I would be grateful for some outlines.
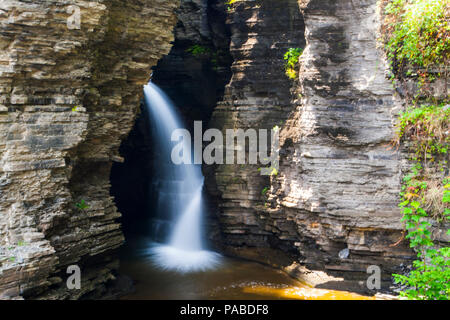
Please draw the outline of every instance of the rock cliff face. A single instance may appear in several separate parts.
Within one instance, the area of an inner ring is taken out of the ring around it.
[[[402,154],[388,146],[393,136],[393,121],[401,106],[387,77],[383,54],[377,47],[377,30],[379,22],[375,0],[237,0],[226,8],[223,0],[183,0],[179,9],[173,48],[170,52],[177,0],[20,1],[3,0],[0,7],[0,298],[83,298],[101,296],[105,291],[108,280],[113,279],[118,266],[114,251],[123,241],[118,212],[109,191],[111,163],[124,161],[117,152],[134,123],[139,109],[142,87],[148,80],[151,68],[155,65],[154,79],[175,101],[190,124],[193,119],[209,121],[212,128],[270,129],[277,125],[281,128],[280,169],[276,176],[261,176],[257,165],[205,166],[206,190],[217,209],[211,237],[227,252],[283,267],[301,277],[296,262],[356,281],[356,285],[367,278],[366,269],[370,264],[380,266],[386,286],[391,273],[413,256],[402,236],[401,214],[397,207],[402,169],[407,165]],[[141,134],[143,123],[138,122],[135,131],[122,147],[129,164],[117,166],[118,182],[127,177],[129,185],[146,184],[148,179],[138,169],[149,160],[150,140]],[[285,76],[283,55],[290,48],[302,48],[298,80],[292,81]],[[82,268],[82,290],[66,290],[67,266],[75,264]],[[131,199],[123,208],[137,208],[137,201],[119,183],[113,193]],[[66,23],[78,11],[81,16],[80,30]],[[194,55],[193,46],[203,53]]]
[[[271,129],[276,125],[280,125],[286,120],[293,108],[291,102],[291,83],[284,73],[284,53],[291,47],[304,47],[304,24],[296,0],[285,0],[281,1],[237,1],[229,12],[227,22],[231,29],[231,40],[230,51],[233,57],[231,82],[226,86],[224,98],[215,109],[209,127],[224,129],[242,128]],[[269,184],[269,179],[260,175],[258,166],[225,165],[216,167],[204,168],[207,178],[206,185],[210,194],[217,199],[220,209],[219,221],[221,226],[224,244],[234,247],[243,245],[254,246],[266,245],[268,237],[273,235],[264,228],[265,221],[260,219],[260,212],[256,206],[261,206],[261,190]]]
[[[186,126],[192,127],[194,120],[209,121],[213,110],[217,103],[222,98],[225,85],[230,81],[230,73],[231,57],[229,52],[230,38],[229,26],[225,22],[226,16],[225,1],[217,0],[183,0],[177,12],[178,23],[175,28],[175,41],[170,53],[159,61],[155,69],[152,79],[173,101],[186,121]]]
[[[163,57],[153,69],[152,82],[159,86],[169,97],[173,101],[187,128],[192,129],[194,121],[203,121],[205,128],[209,120],[218,100],[221,100],[225,86],[229,81],[231,73],[231,57],[229,53],[230,35],[229,27],[225,23],[226,12],[224,0],[182,0],[180,6],[176,11],[178,21],[174,30],[175,41],[169,53]],[[161,235],[165,235],[170,225],[170,216],[161,224],[163,217],[159,217],[157,222],[142,223],[149,219],[154,221],[154,201],[151,197],[159,193],[152,192],[152,182],[154,178],[154,173],[161,165],[155,156],[147,109],[142,105],[142,112],[129,136],[122,144],[120,152],[125,157],[125,163],[114,163],[111,177],[112,193],[115,197],[118,208],[124,214],[123,225],[126,236],[129,230],[133,237],[138,233],[149,234],[148,224],[153,225],[152,230],[158,229]],[[163,239],[152,234],[160,240]],[[194,51],[195,47],[199,52]]]
[[[384,54],[377,48],[377,29],[379,22],[375,0],[328,0],[286,1],[238,1],[229,17],[232,30],[233,77],[227,88],[225,97],[213,113],[213,125],[222,128],[270,128],[275,125],[281,126],[280,169],[278,175],[271,177],[270,190],[265,196],[260,192],[270,183],[258,174],[257,167],[225,165],[210,169],[208,191],[219,199],[222,240],[228,251],[283,266],[295,261],[301,262],[313,269],[321,269],[350,279],[363,280],[367,279],[366,268],[370,265],[380,266],[387,286],[391,273],[413,256],[406,241],[399,241],[402,237],[401,215],[397,207],[401,179],[402,157],[396,150],[391,150],[388,145],[393,137],[393,122],[400,106],[394,98],[394,90],[385,76]],[[293,85],[289,94],[289,82],[283,74],[282,54],[290,47],[303,47],[306,39],[306,46],[300,59],[299,82]],[[286,258],[279,257],[279,252],[285,252]]]
[[[300,1],[306,24],[307,47],[301,58],[300,80],[302,97],[295,113],[282,134],[284,141],[281,169],[273,190],[275,201],[295,223],[301,240],[296,244],[307,265],[318,267],[323,264],[327,270],[366,272],[368,265],[379,265],[387,277],[410,253],[407,240],[395,245],[401,237],[401,215],[397,207],[401,176],[401,155],[388,146],[394,135],[393,122],[400,106],[399,102],[394,100],[394,91],[385,74],[386,69],[382,51],[377,49],[377,29],[379,22],[376,10],[376,1],[313,1]],[[338,254],[342,249],[349,249],[349,256],[341,259]]]
[[[106,282],[114,277],[118,262],[111,253],[124,241],[117,218],[120,216],[109,193],[109,175],[112,161],[122,161],[117,155],[120,143],[132,127],[142,94],[142,85],[148,81],[151,69],[161,56],[168,53],[176,18],[173,12],[179,2],[175,0],[41,1],[6,0],[0,3],[0,264],[0,298],[78,298],[101,293]],[[66,266],[75,264],[81,268],[82,282],[80,291],[66,289]],[[79,11],[81,19],[79,29],[76,24]]]

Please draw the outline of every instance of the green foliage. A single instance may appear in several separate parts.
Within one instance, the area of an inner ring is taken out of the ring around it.
[[[447,179],[445,179],[444,182],[444,190],[442,200],[442,202],[446,204],[450,203],[450,181]],[[444,214],[446,216],[448,216],[450,214],[450,210],[446,208]]]
[[[238,0],[226,0],[225,3],[227,5],[227,9],[229,12],[232,8],[232,5]]]
[[[407,285],[413,289],[408,289],[401,293],[401,295],[409,299],[422,300],[448,300],[450,297],[450,248],[446,247],[438,250],[432,249],[427,250],[426,257],[429,261],[419,260],[414,261],[414,269],[409,276],[399,275],[394,275],[395,281]]]
[[[78,107],[80,106],[75,106],[72,108],[72,112],[77,112],[78,111]]]
[[[277,176],[278,174],[278,170],[276,168],[272,167],[271,166],[272,172],[271,170],[270,176]]]
[[[296,79],[297,77],[297,71],[296,69],[298,64],[299,58],[302,54],[303,50],[299,48],[290,48],[284,55],[284,60],[286,60],[285,67],[285,72],[287,76],[291,79]]]
[[[185,52],[191,53],[193,56],[198,57],[210,56],[212,52],[211,49],[204,46],[198,45],[194,45],[185,50],[187,51]]]
[[[444,108],[443,105],[423,105],[419,107],[410,107],[407,111],[400,114],[397,129],[398,143],[402,139],[408,139],[411,149],[414,153],[413,159],[415,164],[404,178],[401,195],[403,200],[399,205],[403,213],[403,217],[408,233],[406,237],[410,242],[410,246],[418,252],[418,258],[413,264],[414,268],[408,276],[393,274],[395,281],[407,285],[409,288],[399,294],[410,299],[450,299],[449,247],[435,249],[430,229],[431,225],[430,220],[434,219],[437,223],[450,220],[450,187],[448,178],[438,181],[428,174],[428,164],[433,163],[435,167],[447,165],[448,149],[448,124],[449,110]],[[436,161],[440,156],[444,161]],[[450,228],[446,233],[450,234]]]
[[[200,45],[194,45],[190,47],[185,51],[191,54],[195,57],[200,59],[201,58],[209,59],[211,63],[213,71],[217,71],[218,65],[218,54],[217,52],[213,52],[210,48]]]
[[[277,176],[278,174],[278,170],[274,167],[269,167],[266,169],[270,169],[271,170],[269,175],[272,176]],[[259,171],[260,171],[264,168],[259,167],[261,168],[256,169]]]
[[[449,59],[450,45],[450,38],[449,34],[450,30],[446,13],[448,13],[448,0],[390,0],[385,9],[385,13],[390,17],[388,30],[389,38],[386,45],[389,58],[397,60],[400,64],[407,61],[417,66],[426,67],[443,63]]]
[[[450,247],[444,247],[437,250],[433,248],[434,244],[432,240],[432,236],[429,227],[432,225],[427,221],[430,217],[429,213],[423,208],[426,203],[424,195],[430,186],[424,179],[423,175],[424,171],[420,164],[416,164],[408,175],[404,179],[405,184],[402,191],[403,202],[398,205],[402,208],[403,216],[402,220],[405,221],[408,232],[406,238],[410,240],[410,246],[418,251],[418,259],[413,262],[414,269],[408,276],[396,274],[393,275],[396,282],[408,285],[408,289],[400,293],[400,295],[411,299],[427,300],[436,299],[450,299],[450,261],[449,257]],[[449,179],[443,179],[444,188],[441,200],[443,204],[447,204],[449,200],[450,187],[448,183]],[[441,218],[436,220],[450,220],[448,205],[446,207],[442,207]],[[447,232],[450,233],[450,228]]]
[[[265,186],[261,192],[262,197],[263,196],[267,196],[266,195],[270,188],[267,186],[266,187]]]
[[[402,138],[406,137],[412,142],[412,146],[415,152],[415,160],[423,160],[426,162],[434,162],[436,159],[436,155],[445,155],[448,151],[448,144],[450,140],[448,135],[450,108],[444,108],[444,104],[439,105],[422,105],[419,107],[411,107],[400,115],[397,127],[397,133],[398,139],[396,143],[399,143]]]
[[[447,83],[450,60],[450,28],[448,19],[450,7],[447,0],[379,0],[384,6],[385,17],[382,26],[383,40],[391,68],[390,77],[395,88],[397,79],[403,81],[412,79],[416,80],[418,85],[417,90],[402,86],[406,99],[415,103],[420,99],[437,104],[436,99],[433,95],[431,83],[440,78],[444,78],[444,83]]]
[[[85,210],[89,208],[90,206],[86,203],[84,199],[80,199],[82,200],[74,205],[80,210]]]
[[[444,208],[443,217],[446,219],[450,219],[450,208],[448,208],[450,204],[450,179],[444,179],[443,194],[442,199],[442,203],[443,203],[445,207]],[[450,235],[450,228],[448,231],[447,229],[447,234]]]

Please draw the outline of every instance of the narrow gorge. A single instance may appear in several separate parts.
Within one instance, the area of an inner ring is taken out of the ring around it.
[[[194,133],[194,121],[201,121],[204,129],[218,129],[225,135],[226,129],[263,129],[279,131],[279,168],[267,176],[261,174],[261,164],[202,164],[205,237],[210,249],[237,261],[252,261],[280,270],[294,279],[319,289],[342,290],[370,296],[381,293],[396,294],[399,285],[394,283],[392,274],[410,272],[416,254],[405,233],[399,194],[405,189],[402,181],[412,167],[410,145],[395,145],[399,115],[410,104],[404,88],[417,88],[419,80],[411,76],[402,82],[392,83],[392,70],[383,42],[385,1],[367,0],[83,0],[2,0],[0,10],[0,299],[117,299],[132,291],[135,268],[129,252],[139,250],[136,239],[151,237],[161,241],[174,226],[157,208],[158,188],[165,191],[157,177],[163,170],[142,88],[150,80],[170,97],[187,130]],[[448,219],[437,223],[431,222],[433,240],[441,247],[449,247]],[[436,101],[448,103],[448,78],[435,80],[430,85]],[[82,271],[81,289],[72,290],[67,287],[68,267],[76,264]],[[374,290],[367,287],[368,270],[375,265],[381,271],[381,287]],[[286,54],[291,48],[300,52],[293,76],[286,75]],[[448,176],[448,165],[445,161],[438,178]],[[79,10],[79,27],[69,19]],[[275,275],[273,281],[290,281]],[[248,161],[251,145],[244,151]]]

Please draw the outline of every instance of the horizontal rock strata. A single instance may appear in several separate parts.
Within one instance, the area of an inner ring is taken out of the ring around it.
[[[271,256],[269,249],[285,252],[289,257],[283,263],[298,261],[313,269],[321,269],[331,273],[362,281],[367,278],[366,270],[369,265],[379,265],[387,287],[392,272],[399,270],[399,264],[409,262],[413,254],[402,234],[401,213],[397,207],[404,156],[388,146],[394,135],[393,122],[402,104],[394,97],[394,90],[385,75],[386,68],[383,54],[377,47],[377,32],[379,21],[375,0],[346,0],[334,1],[310,0],[312,1],[238,2],[229,17],[233,32],[231,51],[235,59],[232,79],[223,102],[216,109],[213,118],[222,128],[270,128],[274,125],[281,125],[281,166],[277,176],[272,176],[269,191],[263,195],[261,191],[270,184],[260,176],[257,167],[224,165],[216,168],[209,183],[211,193],[220,199],[220,218],[225,245],[238,254],[255,257],[248,249],[258,247],[260,260],[279,265]],[[282,54],[289,47],[302,47],[303,32],[307,44],[300,59],[299,83],[293,85],[291,97],[288,82],[284,82]],[[264,13],[265,6],[270,7],[277,22],[271,21]],[[302,14],[291,14],[300,8]],[[361,284],[360,290],[365,290],[365,282]],[[277,4],[283,8],[276,12]]]
[[[142,94],[142,85],[148,81],[151,69],[162,55],[168,53],[176,19],[173,12],[179,2],[175,0],[22,1],[6,0],[0,3],[0,254],[0,298],[77,298],[101,292],[106,281],[113,278],[119,263],[110,253],[123,243],[123,236],[116,218],[120,216],[109,193],[109,177],[111,162],[121,160],[117,153],[121,140],[127,135],[133,124]],[[68,290],[66,286],[66,267],[73,264],[81,266],[82,284],[80,290]]]

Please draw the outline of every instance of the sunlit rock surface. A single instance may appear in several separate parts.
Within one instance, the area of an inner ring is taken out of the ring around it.
[[[385,75],[386,67],[383,53],[377,46],[379,18],[376,11],[376,0],[285,0],[235,1],[227,11],[220,0],[184,0],[178,14],[177,41],[171,54],[161,61],[155,74],[162,85],[173,88],[185,83],[184,93],[195,92],[181,108],[189,118],[210,113],[213,100],[222,95],[221,83],[228,82],[223,97],[214,110],[210,128],[281,128],[281,167],[276,177],[261,177],[258,166],[232,166],[204,167],[206,188],[217,209],[217,227],[211,234],[226,251],[281,267],[299,279],[308,273],[298,263],[354,280],[357,288],[364,290],[368,265],[381,266],[384,287],[389,284],[390,275],[414,256],[402,234],[401,215],[397,207],[402,171],[407,165],[403,155],[388,146],[394,132],[393,123],[401,105]],[[107,280],[113,278],[118,262],[112,253],[123,241],[117,210],[109,193],[111,161],[123,161],[116,150],[134,122],[142,93],[142,85],[148,82],[150,68],[169,51],[178,0],[126,0],[79,1],[82,29],[67,29],[68,7],[73,1],[22,1],[2,0],[0,7],[0,298],[86,298],[102,295]],[[225,51],[231,38],[230,48],[219,63],[219,78],[203,71],[211,62],[188,55],[186,50],[195,43]],[[297,81],[285,77],[283,56],[288,48],[304,48]],[[66,291],[67,265],[79,264],[83,273],[82,290]],[[328,276],[319,281],[321,286],[332,286],[334,279]],[[198,104],[194,98],[203,91],[209,91]],[[210,18],[213,10],[219,19]],[[284,297],[292,293],[276,292]],[[202,84],[196,79],[209,79]]]
[[[281,165],[278,175],[268,179],[260,176],[256,166],[220,166],[212,168],[207,180],[210,192],[218,198],[222,236],[221,241],[229,251],[277,265],[286,266],[293,261],[299,261],[311,268],[324,270],[354,280],[357,289],[365,290],[366,268],[370,265],[381,266],[384,287],[389,286],[391,273],[402,263],[407,264],[413,255],[402,235],[401,213],[397,207],[403,161],[399,151],[388,147],[394,135],[393,123],[401,105],[394,95],[395,91],[385,76],[386,66],[383,53],[377,46],[379,19],[375,0],[332,0],[237,2],[229,16],[232,33],[231,52],[235,60],[232,67],[233,75],[225,96],[214,112],[212,122],[222,128],[271,128],[276,125],[281,127]],[[305,48],[300,60],[299,79],[295,82],[289,82],[283,72],[283,55],[289,47]],[[286,258],[279,258],[281,252],[286,254]],[[265,187],[270,187],[266,194],[262,192]]]
[[[123,236],[116,219],[120,216],[109,194],[109,174],[112,161],[121,161],[117,151],[121,141],[132,128],[142,94],[142,85],[148,82],[151,68],[161,56],[168,53],[176,19],[173,12],[179,3],[175,0],[163,0],[127,1],[123,0],[75,1],[81,13],[80,29],[68,28],[67,20],[75,11],[68,8],[74,1],[23,1],[5,0],[0,3],[0,281],[0,298],[76,298],[101,294],[105,283],[111,278],[119,263],[110,252],[122,244]],[[67,290],[65,282],[67,265],[78,264],[82,272],[81,290]]]

